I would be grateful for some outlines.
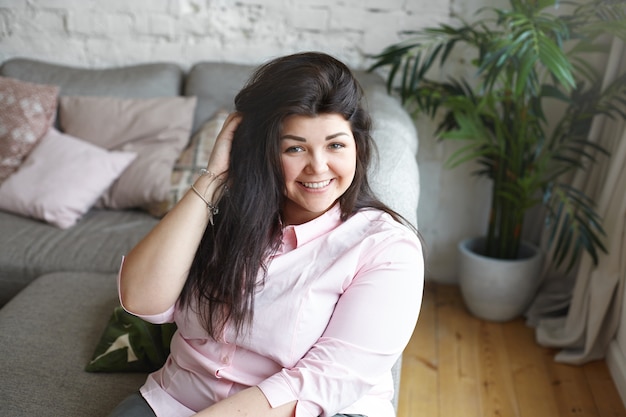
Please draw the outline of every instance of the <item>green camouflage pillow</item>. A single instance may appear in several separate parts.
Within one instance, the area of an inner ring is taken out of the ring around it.
[[[169,354],[171,339],[177,327],[173,322],[159,325],[149,323],[125,311],[122,307],[118,306],[114,311],[96,348],[92,359],[84,370],[91,372],[152,372],[163,366]]]

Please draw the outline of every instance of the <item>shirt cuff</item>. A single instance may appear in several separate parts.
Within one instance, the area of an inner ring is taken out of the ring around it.
[[[259,383],[258,388],[262,391],[272,408],[278,407],[292,401],[297,401],[295,411],[295,417],[317,417],[322,415],[323,410],[312,402],[300,400],[294,392],[283,374],[284,370]]]

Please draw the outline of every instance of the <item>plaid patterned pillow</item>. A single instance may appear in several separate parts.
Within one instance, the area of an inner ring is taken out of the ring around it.
[[[189,144],[183,151],[177,160],[173,169],[171,177],[171,186],[168,200],[150,206],[147,212],[156,217],[162,217],[177,203],[190,188],[201,168],[206,168],[210,156],[216,139],[229,113],[224,110],[219,110],[208,120],[204,124],[192,137]]]

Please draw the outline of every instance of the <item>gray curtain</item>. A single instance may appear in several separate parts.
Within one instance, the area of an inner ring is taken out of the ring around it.
[[[609,254],[601,254],[598,266],[594,266],[590,257],[586,253],[580,260],[574,273],[566,275],[547,266],[543,272],[544,281],[535,301],[526,313],[529,324],[536,327],[536,337],[539,344],[560,349],[554,360],[565,363],[580,364],[604,357],[609,344],[616,334],[622,307],[626,269],[626,125],[623,120],[614,120],[598,116],[593,122],[589,138],[611,152],[611,157],[595,165],[591,173],[578,173],[571,178],[572,184],[582,188],[598,203],[597,210],[604,220],[603,225],[607,233],[605,241]],[[610,82],[626,64],[626,48],[622,41],[615,39],[612,44],[611,54],[606,67],[605,82]]]

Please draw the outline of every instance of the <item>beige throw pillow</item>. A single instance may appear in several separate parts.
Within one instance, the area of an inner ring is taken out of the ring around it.
[[[145,99],[129,99],[110,97],[91,97],[67,96],[60,99],[59,111],[61,128],[64,132],[81,138],[105,149],[132,152],[137,153],[137,158],[101,198],[97,206],[114,209],[144,208],[167,199],[170,188],[170,179],[174,163],[189,140],[196,102],[196,97],[169,97]]]
[[[18,169],[24,159],[38,143],[51,125],[56,113],[59,88],[55,86],[30,83],[7,77],[0,77],[0,183]]]

